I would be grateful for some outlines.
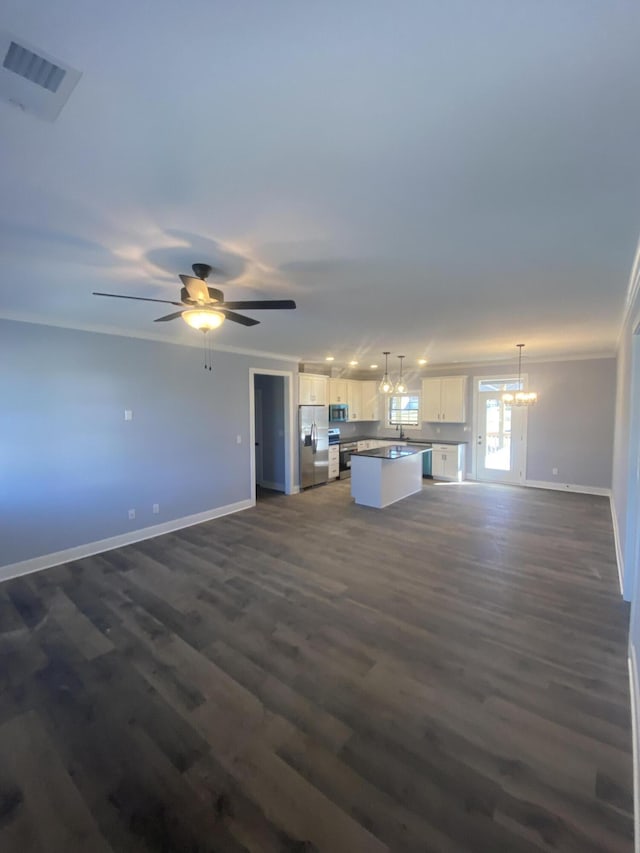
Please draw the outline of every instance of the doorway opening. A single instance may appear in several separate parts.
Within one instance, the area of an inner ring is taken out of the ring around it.
[[[474,425],[475,443],[473,463],[473,476],[478,480],[514,484],[522,483],[526,478],[526,447],[527,415],[526,407],[513,406],[504,402],[502,398],[504,392],[521,390],[521,385],[526,387],[526,375],[520,384],[517,377],[504,377],[474,378]]]
[[[293,479],[291,442],[292,438],[291,419],[291,374],[286,372],[251,369],[250,399],[251,403],[250,425],[251,429],[251,493],[255,499],[265,499],[275,495],[292,493]]]

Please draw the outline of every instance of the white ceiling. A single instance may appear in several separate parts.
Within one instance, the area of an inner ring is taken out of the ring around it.
[[[182,323],[152,324],[169,307],[92,297],[93,289],[175,300],[179,274],[196,261],[220,265],[226,274],[215,282],[229,298],[295,298],[296,312],[246,312],[262,322],[249,329],[227,322],[215,336],[219,344],[321,360],[330,353],[340,361],[380,362],[383,349],[436,363],[514,357],[516,342],[525,341],[531,358],[613,352],[640,223],[640,50],[640,5],[634,0],[419,0],[408,2],[264,0],[145,0],[4,0],[0,26],[84,73],[55,124],[42,121],[0,103],[0,315],[189,342],[198,334]]]

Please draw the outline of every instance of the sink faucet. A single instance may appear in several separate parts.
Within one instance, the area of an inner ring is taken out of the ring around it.
[[[396,424],[396,431],[398,431],[398,427],[400,429],[399,436],[399,440],[404,440],[406,436],[405,435],[403,431],[402,425],[400,425]]]

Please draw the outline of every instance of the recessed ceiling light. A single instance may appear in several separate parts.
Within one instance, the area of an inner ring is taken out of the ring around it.
[[[353,360],[349,362],[350,366],[355,366],[359,363],[358,362],[357,360]]]
[[[376,364],[371,364],[370,367],[370,369],[377,369],[378,367],[378,365]]]
[[[418,360],[418,364],[421,365],[423,365],[427,363],[427,359],[422,358]]]
[[[331,362],[329,361],[334,361],[334,357],[332,356],[327,356],[325,360]]]

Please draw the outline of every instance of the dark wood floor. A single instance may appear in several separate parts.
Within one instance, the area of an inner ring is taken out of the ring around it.
[[[480,484],[435,485],[383,512],[354,506],[347,480],[293,497],[273,496],[246,512],[0,585],[0,849],[2,853],[136,851],[318,851],[354,853],[384,851],[632,851],[631,737],[626,653],[627,611],[619,596],[608,502],[604,498]]]

